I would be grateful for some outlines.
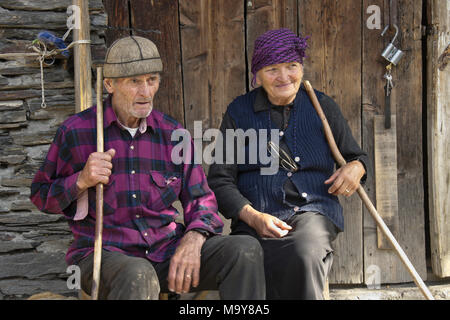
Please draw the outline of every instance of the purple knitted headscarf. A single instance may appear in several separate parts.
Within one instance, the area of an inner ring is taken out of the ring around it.
[[[252,85],[255,86],[256,80],[256,73],[261,69],[267,66],[277,64],[296,61],[302,64],[305,57],[305,50],[307,47],[306,41],[309,37],[302,38],[293,33],[290,29],[282,28],[283,29],[272,30],[268,31],[257,38],[255,42],[252,60],[251,72],[253,73]]]

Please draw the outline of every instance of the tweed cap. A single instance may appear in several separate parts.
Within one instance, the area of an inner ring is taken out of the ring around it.
[[[162,61],[156,46],[151,40],[137,36],[128,36],[117,40],[108,48],[103,69],[103,76],[106,78],[122,78],[158,72],[162,72],[163,68]]]

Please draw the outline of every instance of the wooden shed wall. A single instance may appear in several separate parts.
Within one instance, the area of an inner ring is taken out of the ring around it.
[[[179,0],[177,5],[154,1],[150,2],[130,0],[130,9],[147,7],[147,13],[140,9],[131,13],[131,21],[136,21],[138,14],[148,17],[157,16],[157,20],[165,20],[164,26],[150,25],[165,30],[176,30],[177,21],[172,17],[179,15],[179,35],[170,35],[171,50],[175,49],[178,40],[182,67],[177,69],[181,61],[176,58],[178,52],[168,51],[161,45],[161,53],[167,60],[168,68],[174,72],[164,75],[171,88],[163,87],[158,96],[166,100],[167,92],[183,98],[165,103],[158,103],[157,107],[170,112],[192,130],[194,120],[202,120],[204,129],[218,127],[228,104],[235,97],[251,89],[249,69],[254,41],[258,35],[272,28],[287,27],[296,32],[311,36],[307,59],[305,63],[305,78],[309,79],[316,88],[325,92],[335,99],[341,107],[357,139],[370,155],[374,154],[373,116],[384,113],[384,87],[383,75],[387,64],[380,55],[390,39],[380,37],[381,29],[368,29],[365,24],[369,16],[366,12],[368,5],[378,5],[381,10],[382,28],[390,21],[388,0],[361,1],[260,0],[252,1],[197,1]],[[398,202],[399,210],[398,240],[423,278],[426,278],[422,131],[422,1],[398,1],[396,18],[401,31],[398,46],[406,52],[405,58],[393,72],[396,87],[392,99],[393,113],[397,115]],[[376,226],[356,196],[349,200],[341,199],[345,210],[346,230],[336,241],[336,257],[330,281],[336,283],[363,283],[368,277],[366,270],[379,269],[382,283],[406,282],[412,280],[393,250],[378,250]],[[373,200],[375,189],[373,162],[368,168],[369,178],[366,189]],[[176,85],[173,81],[179,81],[181,74],[183,86]],[[158,42],[161,37],[152,37]]]

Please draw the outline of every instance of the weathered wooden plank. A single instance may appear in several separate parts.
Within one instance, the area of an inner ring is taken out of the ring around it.
[[[129,18],[128,1],[120,0],[103,0],[103,4],[107,15],[107,28],[105,32],[105,41],[107,48],[117,39],[130,35],[132,33],[127,29],[130,27],[129,22]]]
[[[12,111],[0,112],[0,123],[12,123],[25,122],[26,120],[25,110],[20,110],[16,111]]]
[[[41,97],[41,90],[35,90],[29,89],[31,90],[14,90],[0,91],[0,101],[6,101],[16,100],[23,99]],[[46,90],[46,98],[50,96],[59,95],[65,95],[74,94],[74,89],[59,89],[57,90]],[[3,110],[1,106],[5,105],[1,102],[0,105],[0,110]]]
[[[64,12],[54,12],[50,11],[43,15],[42,12],[24,11],[3,9],[0,5],[0,27],[5,28],[13,28],[38,29],[42,28],[48,30],[63,30],[67,28],[66,24],[67,18],[67,14]]]
[[[155,108],[173,117],[184,125],[183,97],[183,93],[181,67],[181,60],[178,11],[178,1],[158,1],[136,0],[130,0],[131,20],[131,24],[134,30],[133,35],[143,36],[153,41],[157,46],[163,62],[163,75],[159,90],[156,95],[154,104]],[[155,30],[159,32],[151,32]]]
[[[443,64],[444,60],[448,61],[450,54],[447,47],[450,40],[449,32],[450,26],[450,3],[446,1],[433,0],[428,3],[428,14],[429,24],[433,32],[428,36],[427,43],[429,60],[427,74],[427,95],[428,151],[429,205],[431,257],[433,273],[440,277],[450,277],[450,186],[449,182],[450,172],[450,109],[448,105],[450,100],[450,79],[448,75],[449,68],[448,64]]]
[[[41,82],[40,73],[36,73],[34,74],[24,75],[12,77],[6,77],[0,76],[0,90],[7,90],[33,88],[41,89]],[[45,89],[73,87],[73,81],[69,76],[66,71],[62,70],[63,69],[53,67],[44,70],[44,75]]]
[[[305,61],[305,79],[309,79],[315,88],[323,91],[334,99],[339,105],[350,126],[357,141],[361,140],[361,77],[361,3],[353,1],[344,2],[299,0],[299,26],[301,34],[312,36],[308,43],[310,47],[307,51],[308,57]],[[330,275],[330,283],[361,283],[363,279],[362,238],[362,207],[361,200],[355,196],[349,199],[342,197],[340,201],[344,208],[345,231],[339,235],[335,243],[335,257]]]
[[[252,1],[246,1],[246,19],[247,55],[247,59],[249,67],[248,75],[249,79],[248,83],[251,90],[251,82],[252,78],[251,69],[251,59],[253,54],[254,42],[258,36],[271,29],[284,28],[288,28],[297,33],[297,0],[256,0]]]
[[[186,127],[192,132],[194,121],[203,121],[203,129],[218,128],[227,106],[236,96],[245,93],[246,82],[245,57],[244,14],[244,7],[242,1],[236,0],[226,2],[201,0],[196,2],[181,0],[180,7],[181,39],[182,47],[184,92]]]
[[[385,115],[378,115],[374,117],[374,148],[375,170],[376,200],[376,207],[378,212],[396,239],[398,236],[398,229],[399,225],[398,214],[398,199],[397,176],[397,148],[396,125],[396,116],[391,114],[391,128],[385,129]],[[379,249],[385,249],[389,250],[393,248],[388,239],[383,234],[381,229],[377,226],[377,243]]]
[[[406,55],[393,70],[394,83],[395,87],[392,93],[391,109],[397,118],[397,136],[399,228],[398,241],[422,278],[426,278],[423,200],[422,157],[422,123],[421,50],[420,31],[422,6],[421,2],[411,2],[400,0],[398,7],[398,22],[401,33],[396,44],[400,48],[406,51]],[[387,63],[380,55],[393,36],[392,32],[388,33],[383,39],[380,35],[382,30],[363,28],[363,112],[363,146],[370,156],[374,154],[373,132],[374,120],[374,115],[384,113],[384,89],[385,81],[383,77]],[[376,226],[368,211],[364,207],[364,258],[365,280],[369,284],[372,278],[370,271],[376,269],[379,274],[381,283],[394,283],[412,281],[411,277],[394,251],[378,249]],[[379,5],[383,17],[381,29],[389,22],[389,7],[387,2],[382,0],[365,1],[363,3],[363,13],[369,5]],[[370,198],[375,199],[375,181],[371,178],[367,184],[366,189]],[[374,177],[374,167],[371,163],[368,169],[370,177]],[[404,81],[399,79],[409,79]]]
[[[72,5],[72,0],[57,0],[59,1],[51,0],[2,0],[1,5],[2,8],[13,10],[38,11],[62,11],[66,12],[68,6]],[[102,5],[101,0],[89,0],[89,10],[100,10],[103,8]]]
[[[75,111],[80,112],[92,106],[92,87],[91,83],[92,79],[91,68],[91,52],[89,43],[79,43],[74,48],[74,68],[75,74],[74,78],[75,88]],[[87,0],[73,0],[73,5],[79,6],[80,20],[80,29],[73,29],[73,41],[86,40],[90,40],[90,20]]]

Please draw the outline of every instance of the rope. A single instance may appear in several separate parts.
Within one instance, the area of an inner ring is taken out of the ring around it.
[[[45,55],[43,54],[38,58],[40,65],[40,71],[41,89],[41,94],[42,98],[41,107],[43,109],[45,109],[47,105],[46,106],[45,97],[44,79],[43,64],[45,59]]]
[[[45,99],[44,73],[43,65],[45,64],[48,66],[52,65],[55,61],[55,56],[61,52],[71,49],[74,46],[78,44],[89,44],[92,42],[89,40],[81,40],[75,41],[69,44],[68,48],[60,49],[54,49],[48,52],[46,44],[39,40],[35,40],[30,47],[38,54],[37,60],[39,61],[40,67],[41,94],[41,100],[42,98],[41,107],[43,110],[47,107]],[[44,62],[49,58],[53,59],[51,63]]]

